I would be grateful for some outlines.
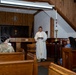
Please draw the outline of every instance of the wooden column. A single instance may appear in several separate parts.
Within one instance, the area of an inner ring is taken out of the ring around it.
[[[54,19],[52,18],[50,18],[50,37],[53,38],[54,38]]]

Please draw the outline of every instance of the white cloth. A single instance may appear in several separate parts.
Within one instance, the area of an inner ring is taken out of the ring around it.
[[[41,59],[42,58],[47,59],[46,44],[46,41],[47,37],[46,33],[43,31],[41,32],[37,32],[35,36],[36,46],[36,53],[37,59]],[[43,39],[36,39],[39,37],[43,37]]]

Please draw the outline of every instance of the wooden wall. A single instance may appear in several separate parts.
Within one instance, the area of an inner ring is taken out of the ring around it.
[[[49,0],[54,3],[59,10],[71,21],[69,22],[73,22],[72,23],[76,28],[76,2],[75,4],[74,0]]]
[[[34,20],[34,15],[32,14],[26,14],[18,13],[8,12],[4,12],[0,11],[0,25],[10,25],[23,26],[29,26],[29,37],[31,34],[32,27]]]

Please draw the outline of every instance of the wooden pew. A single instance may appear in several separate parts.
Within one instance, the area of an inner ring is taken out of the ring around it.
[[[0,75],[36,75],[38,74],[34,74],[34,60],[27,60],[25,61],[19,61],[5,62],[0,62]]]
[[[72,50],[71,48],[63,48],[62,51],[62,63],[63,67],[68,68],[66,69],[74,70],[72,69],[76,68],[76,50]]]
[[[35,55],[31,53],[27,53],[27,59],[25,60],[34,60],[34,75],[38,75],[38,65],[36,55]]]
[[[26,56],[26,60],[34,60],[35,54],[33,54],[29,52],[28,52]],[[35,59],[36,59],[36,58],[35,57]]]
[[[27,44],[27,52],[29,52],[35,54],[36,52],[36,43],[31,43],[33,44]]]
[[[19,48],[15,51],[18,52],[25,52],[23,48]]]
[[[31,60],[29,59],[31,58],[27,58],[27,60],[22,60],[18,61],[20,60],[12,61],[6,61],[0,62],[0,75],[38,75],[38,71],[37,60],[35,55],[32,56],[34,57],[30,57],[33,58]],[[26,55],[28,56],[26,57],[29,57],[32,55],[30,53]],[[12,57],[12,56],[11,55],[11,57]]]
[[[20,60],[24,60],[25,58],[25,56],[23,52],[15,52],[11,53],[0,53],[0,62],[5,61],[13,61]]]
[[[51,63],[49,67],[49,74],[47,75],[76,75],[76,73],[65,68],[61,66],[57,65],[53,63]]]

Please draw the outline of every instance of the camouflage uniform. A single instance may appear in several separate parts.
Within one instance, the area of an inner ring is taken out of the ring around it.
[[[14,52],[14,50],[12,46],[8,44],[3,43],[1,44],[0,45],[0,53],[10,53]]]

